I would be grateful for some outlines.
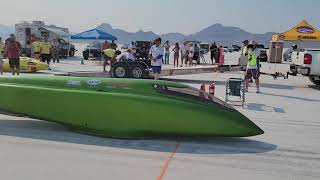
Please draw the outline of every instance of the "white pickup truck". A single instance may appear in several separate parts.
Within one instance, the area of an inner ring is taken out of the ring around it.
[[[311,82],[317,85],[320,85],[320,49],[298,49],[294,51],[293,51],[291,56],[292,62],[290,65],[290,69],[291,73],[290,74],[296,76],[294,75],[300,74],[306,76],[308,76]]]

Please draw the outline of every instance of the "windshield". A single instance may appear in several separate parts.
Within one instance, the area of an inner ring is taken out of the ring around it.
[[[162,85],[154,85],[154,89],[159,93],[163,94],[170,95],[187,98],[187,99],[199,101],[209,103],[213,103],[229,109],[233,109],[232,107],[223,101],[217,98],[212,95],[205,92],[192,87],[173,87]]]
[[[101,43],[94,43],[89,45],[88,44],[88,48],[95,49],[100,49],[101,47]]]

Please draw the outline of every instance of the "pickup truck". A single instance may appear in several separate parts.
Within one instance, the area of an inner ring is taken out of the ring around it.
[[[306,76],[308,76],[311,82],[317,85],[320,85],[320,49],[298,49],[294,51],[293,50],[291,57],[292,62],[290,65],[290,74],[296,76],[294,75],[300,74]]]

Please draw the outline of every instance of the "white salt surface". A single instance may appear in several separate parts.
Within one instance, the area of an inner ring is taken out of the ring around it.
[[[183,140],[177,152],[168,167],[163,179],[173,180],[210,180],[214,179],[237,180],[247,180],[254,179],[265,180],[276,179],[283,180],[300,179],[307,180],[312,179],[316,180],[320,179],[320,117],[320,88],[312,85],[306,77],[293,77],[287,80],[280,79],[276,80],[268,76],[261,76],[262,94],[256,94],[254,85],[250,88],[245,107],[234,106],[241,112],[247,116],[265,131],[264,135],[248,138],[230,138]],[[157,178],[165,161],[176,145],[176,140],[121,140],[95,137],[78,134],[56,124],[31,119],[4,115],[0,115],[0,179],[29,180],[38,180],[75,179],[79,180],[96,179],[105,179],[120,180],[127,179],[148,180]],[[227,73],[223,74],[212,73],[208,74],[176,76],[171,78],[178,79],[182,82],[199,88],[202,81],[216,81],[216,96],[224,100],[225,84],[226,80],[231,77],[242,77],[241,73]],[[65,71],[100,70],[102,67],[94,64],[80,65],[79,58],[51,66],[57,71]],[[280,65],[275,68],[286,71],[288,65]],[[273,65],[265,64],[262,68],[272,69]]]

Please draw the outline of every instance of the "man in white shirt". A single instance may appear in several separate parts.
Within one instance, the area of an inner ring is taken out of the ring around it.
[[[183,67],[183,64],[187,65],[187,61],[188,61],[187,57],[187,53],[188,49],[187,44],[188,43],[184,42],[182,47],[181,48],[181,67]]]
[[[193,62],[194,52],[194,48],[193,43],[190,43],[189,45],[188,54],[188,58],[189,66],[192,66]]]
[[[161,44],[161,38],[159,38],[155,40],[155,45],[152,46],[150,50],[149,54],[151,58],[151,64],[153,72],[155,77],[153,78],[158,81],[161,73],[162,64],[162,60],[164,55],[164,49],[160,46]]]

